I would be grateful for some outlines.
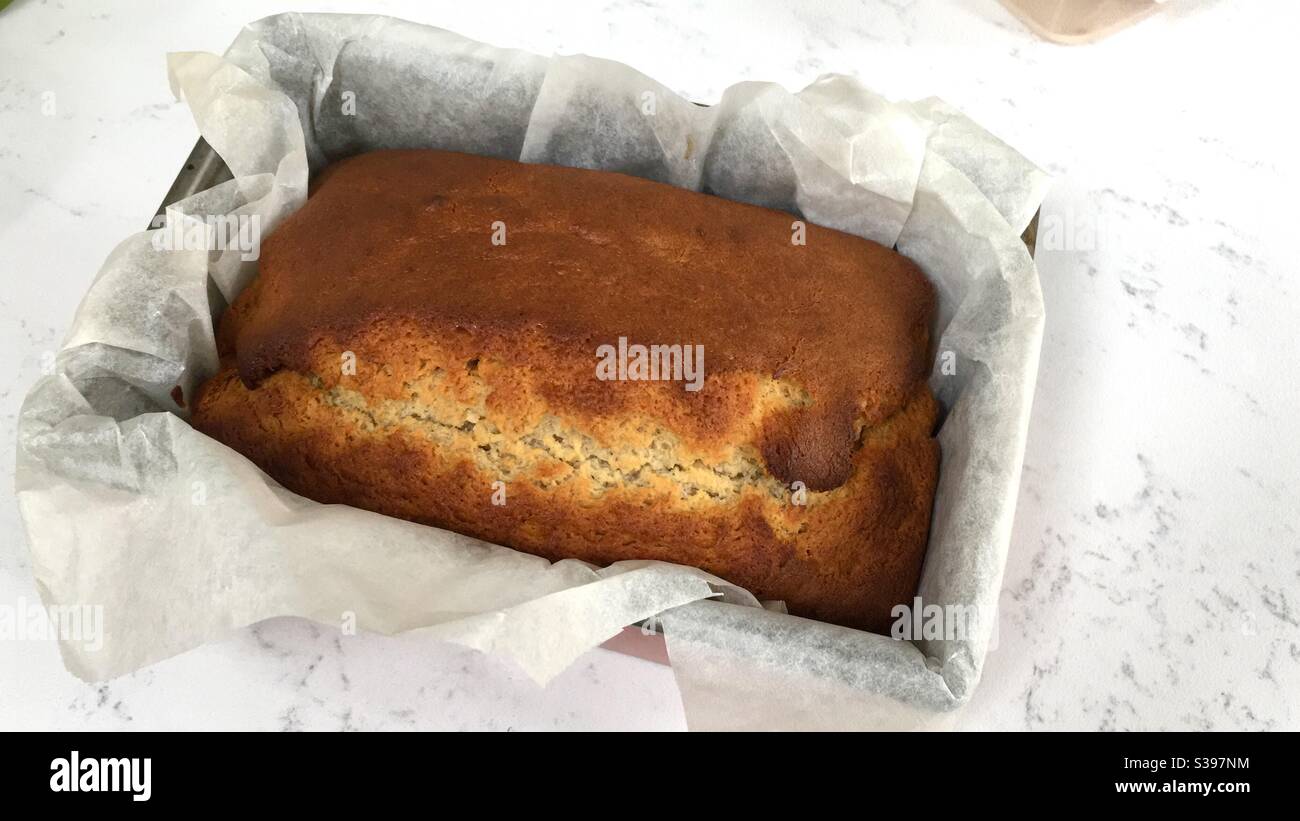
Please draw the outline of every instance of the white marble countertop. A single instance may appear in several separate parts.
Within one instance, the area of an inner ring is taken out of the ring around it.
[[[195,140],[194,123],[168,90],[163,57],[168,50],[222,51],[244,22],[281,10],[367,10],[432,23],[490,42],[548,53],[584,52],[627,62],[695,100],[709,102],[732,82],[759,78],[798,88],[827,71],[853,73],[892,98],[942,96],[1058,176],[1043,210],[1044,225],[1063,228],[1056,241],[1042,237],[1038,257],[1048,317],[1017,518],[1002,597],[1000,634],[979,689],[957,725],[969,729],[1298,729],[1300,717],[1300,442],[1283,413],[1300,406],[1299,297],[1288,194],[1300,181],[1286,82],[1300,67],[1292,37],[1300,18],[1296,4],[1171,0],[1164,14],[1092,47],[1067,48],[1036,40],[993,0],[790,3],[600,2],[470,4],[281,2],[83,4],[18,0],[0,15],[0,459],[0,606],[37,599],[12,489],[14,423],[21,400],[61,340],[76,305],[108,251],[149,219]],[[107,684],[74,680],[49,642],[0,640],[0,728],[496,729],[685,727],[672,676],[667,668],[596,649],[546,688],[471,651],[424,641],[338,634],[306,622],[278,619]]]

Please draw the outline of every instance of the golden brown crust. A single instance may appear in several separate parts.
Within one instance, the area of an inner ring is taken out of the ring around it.
[[[885,248],[835,231],[808,225],[806,246],[791,245],[791,217],[624,176],[425,151],[364,154],[334,167],[307,203],[266,240],[259,279],[231,307],[218,334],[224,367],[194,398],[194,425],[244,454],[290,489],[321,501],[345,503],[477,536],[554,559],[572,557],[602,564],[628,558],[657,559],[701,567],[768,598],[783,599],[795,614],[876,630],[887,628],[890,608],[914,594],[923,556],[938,465],[934,401],[924,384],[933,291],[912,263]],[[596,348],[621,336],[643,344],[703,344],[705,380],[698,393],[678,382],[602,381],[595,377]],[[506,224],[507,245],[491,245],[494,221]],[[807,489],[806,504],[793,504],[796,481]],[[495,482],[505,489],[506,505],[493,504]]]

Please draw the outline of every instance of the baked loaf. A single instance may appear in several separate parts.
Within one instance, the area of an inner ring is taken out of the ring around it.
[[[259,276],[226,313],[218,330],[223,369],[201,387],[193,407],[193,426],[248,457],[288,489],[324,503],[343,503],[463,533],[553,559],[576,558],[602,565],[624,559],[653,559],[700,567],[807,617],[886,632],[893,604],[912,601],[923,559],[937,474],[936,404],[926,385],[934,292],[916,265],[886,247],[812,224],[799,245],[790,215],[614,173],[527,164],[431,150],[364,153],[323,171],[308,202],[274,231],[262,248]],[[703,346],[703,379],[632,366],[637,345]],[[621,340],[630,378],[617,379],[597,366]]]

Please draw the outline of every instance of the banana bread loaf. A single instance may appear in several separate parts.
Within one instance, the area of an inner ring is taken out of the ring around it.
[[[200,388],[193,407],[193,426],[242,453],[289,489],[324,503],[342,503],[453,530],[552,559],[577,558],[601,565],[625,559],[655,559],[700,567],[808,617],[884,633],[894,604],[912,601],[923,559],[938,468],[934,400],[926,385],[934,291],[916,265],[886,247],[831,229],[795,225],[792,216],[624,175],[425,150],[362,154],[325,169],[306,205],[275,229],[262,248],[259,275],[225,314],[218,330],[223,369]]]

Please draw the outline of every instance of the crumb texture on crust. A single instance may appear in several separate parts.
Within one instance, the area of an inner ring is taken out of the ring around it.
[[[914,265],[889,249],[839,232],[808,225],[806,246],[791,244],[791,216],[616,174],[525,164],[435,151],[385,151],[343,160],[323,174],[310,200],[264,242],[259,276],[224,316],[218,336],[224,367],[194,397],[193,425],[245,455],[290,489],[321,502],[344,503],[472,535],[554,559],[574,557],[600,564],[631,558],[656,559],[700,567],[813,618],[884,632],[893,604],[911,601],[923,559],[938,465],[934,401],[925,385],[933,291]],[[703,389],[687,392],[681,382],[601,381],[596,376],[596,348],[623,338],[639,344],[704,345]],[[492,245],[494,224],[505,224],[506,245]],[[790,486],[798,481],[808,491],[797,505]],[[507,503],[493,504],[501,486]]]

